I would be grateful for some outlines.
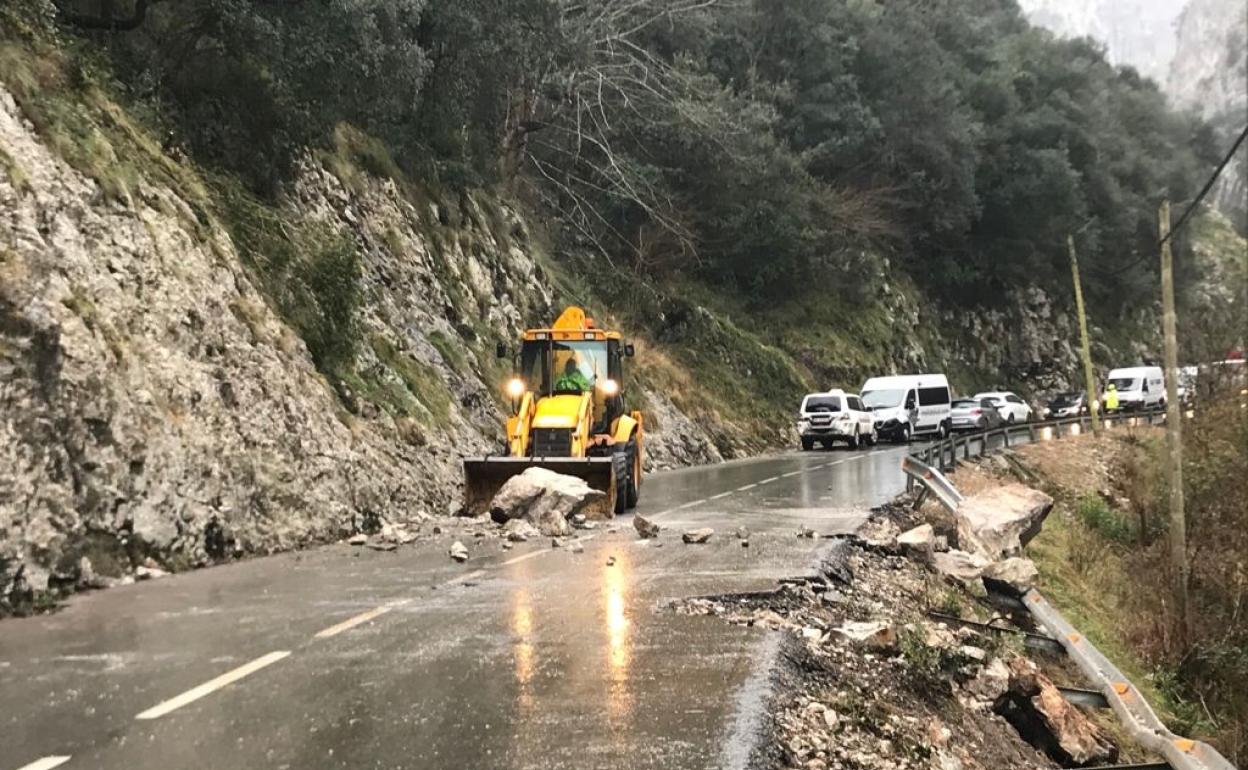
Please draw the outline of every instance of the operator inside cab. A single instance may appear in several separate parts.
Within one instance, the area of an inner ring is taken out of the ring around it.
[[[565,365],[563,373],[555,380],[554,387],[554,392],[573,392],[582,393],[592,389],[592,384],[588,377],[580,370],[575,357],[569,357]]]

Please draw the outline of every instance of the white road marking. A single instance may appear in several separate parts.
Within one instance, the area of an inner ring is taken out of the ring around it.
[[[465,582],[480,577],[485,574],[485,569],[477,569],[467,573],[461,574],[446,581],[443,585],[448,585]]]
[[[373,609],[359,614],[335,625],[329,627],[315,634],[313,638],[329,638],[381,616],[395,608],[409,602],[410,600],[402,600],[377,607]]]
[[[758,482],[759,485],[768,484],[776,481],[780,479],[780,476],[773,476]]]
[[[550,552],[546,550],[536,550],[511,558],[500,563],[504,566],[522,562]]]
[[[718,500],[729,496],[733,494],[732,490],[727,492],[721,493],[713,496],[707,499],[710,501]]]
[[[686,503],[679,506],[670,510],[681,510],[686,508],[690,508],[695,506],[700,505],[708,501],[708,500],[704,498]]]
[[[254,660],[138,714],[136,718],[142,720],[156,719],[206,696],[289,656],[291,651],[274,651]]]
[[[746,491],[753,488],[757,486],[757,483],[752,483],[738,488],[734,491],[739,492]]]
[[[787,478],[803,474],[803,470],[797,470],[783,474],[782,474],[781,478]]]
[[[63,764],[71,759],[71,755],[63,756],[49,756],[41,758],[18,769],[19,770],[50,770]]]

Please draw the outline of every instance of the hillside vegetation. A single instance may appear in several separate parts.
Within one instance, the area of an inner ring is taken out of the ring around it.
[[[1026,284],[1066,294],[1065,234],[1078,231],[1090,307],[1109,324],[1124,306],[1152,301],[1154,268],[1124,269],[1153,249],[1158,198],[1188,199],[1219,152],[1208,126],[1168,111],[1157,85],[1106,63],[1103,53],[1087,41],[1058,41],[1026,24],[1012,0],[864,2],[801,0],[778,9],[767,3],[527,0],[333,0],[312,14],[305,4],[226,0],[125,4],[67,0],[61,16],[75,31],[94,21],[90,50],[103,52],[122,89],[197,159],[238,174],[257,192],[274,193],[306,147],[331,147],[346,125],[378,142],[369,173],[405,173],[441,188],[500,183],[553,216],[557,251],[596,247],[604,258],[656,278],[680,274],[765,304],[822,285],[844,303],[875,298],[872,271],[886,254],[926,291],[974,305],[997,303],[1009,287]],[[21,0],[39,13],[26,26],[50,32],[49,0]],[[83,17],[90,10],[115,15],[109,19]]]
[[[629,397],[647,412],[649,460],[657,467],[709,462],[792,443],[792,410],[801,394],[897,370],[946,370],[962,391],[1000,384],[1032,395],[1070,386],[1076,372],[1064,237],[1077,233],[1100,367],[1153,355],[1156,346],[1155,208],[1161,197],[1190,198],[1220,152],[1203,122],[1168,112],[1156,85],[1110,66],[1089,42],[1061,42],[1029,27],[1009,0],[722,2],[707,0],[326,0],[10,0],[0,10],[0,406],[23,419],[1,424],[0,584],[21,577],[39,589],[80,584],[79,557],[126,567],[152,557],[173,568],[329,539],[380,521],[442,514],[455,498],[459,456],[497,447],[505,411],[494,347],[574,301],[639,342]],[[1200,251],[1177,239],[1183,297],[1207,318],[1242,318],[1236,292],[1208,284],[1201,265],[1228,263],[1221,251],[1243,243],[1214,220]]]

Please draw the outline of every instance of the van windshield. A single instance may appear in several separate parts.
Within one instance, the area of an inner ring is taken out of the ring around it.
[[[809,413],[818,412],[840,412],[840,401],[838,397],[820,396],[812,396],[807,398],[805,411]]]
[[[895,407],[901,405],[907,391],[904,389],[888,389],[884,390],[870,391],[862,393],[862,402],[870,409]]]
[[[1140,378],[1121,378],[1111,378],[1110,383],[1114,385],[1117,390],[1122,391],[1138,390],[1140,386]]]

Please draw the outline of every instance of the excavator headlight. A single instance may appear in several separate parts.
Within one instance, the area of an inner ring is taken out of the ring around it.
[[[519,377],[510,379],[506,385],[506,393],[513,399],[520,399],[525,392],[526,388],[525,383]]]
[[[614,396],[619,392],[619,383],[613,379],[608,378],[603,380],[599,385],[600,388],[605,395],[609,397]]]

